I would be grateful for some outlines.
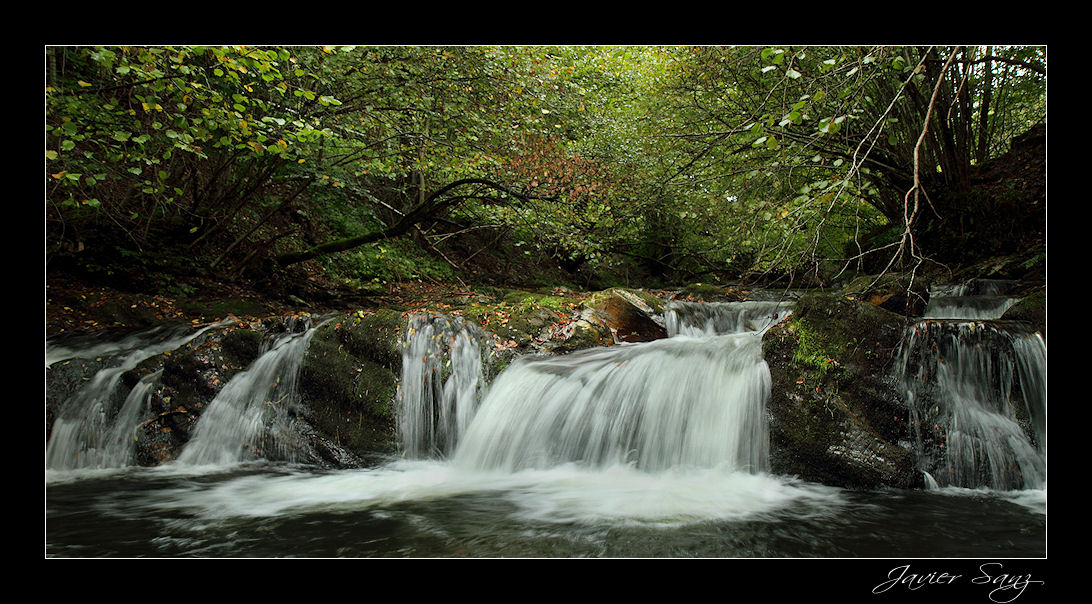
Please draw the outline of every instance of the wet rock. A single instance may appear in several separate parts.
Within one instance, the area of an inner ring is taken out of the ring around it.
[[[584,302],[584,308],[592,311],[584,317],[589,323],[593,322],[606,327],[613,333],[616,340],[622,342],[645,342],[668,337],[663,321],[664,301],[644,291],[614,288],[590,295]]]
[[[747,297],[738,290],[705,283],[693,283],[686,286],[677,293],[673,298],[677,299],[691,301],[722,302],[743,301]]]
[[[772,471],[846,488],[911,487],[921,483],[911,451],[899,444],[909,440],[906,412],[889,375],[891,354],[898,345],[905,321],[899,316],[869,303],[831,294],[810,294],[799,299],[792,317],[765,333],[762,351],[771,371],[772,391],[768,407]]]
[[[612,345],[614,341],[614,336],[610,328],[599,320],[591,309],[586,309],[563,327],[552,340],[547,350],[553,353],[562,354],[595,347]]]
[[[1008,320],[1025,322],[1040,333],[1045,341],[1046,335],[1046,291],[1039,291],[1023,298],[1007,310],[1002,317],[1003,320]]]
[[[312,338],[301,369],[299,379],[301,414],[315,430],[313,442],[326,458],[346,458],[343,454],[333,452],[335,447],[353,454],[380,451],[394,451],[394,403],[397,387],[397,377],[387,364],[378,363],[374,358],[387,359],[389,351],[378,345],[379,337],[369,326],[348,319],[323,325]]]
[[[855,278],[842,290],[846,295],[903,316],[922,316],[929,301],[929,288],[932,282],[932,277],[905,273],[886,273],[881,275],[866,275]]]

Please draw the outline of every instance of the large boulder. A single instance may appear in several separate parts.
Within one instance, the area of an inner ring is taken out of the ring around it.
[[[879,306],[837,294],[808,294],[797,301],[793,317],[766,332],[763,342],[764,356],[770,368],[772,391],[769,403],[771,468],[774,473],[793,475],[816,482],[850,488],[873,488],[885,486],[901,488],[920,486],[922,480],[911,451],[898,443],[910,441],[905,410],[889,376],[891,359],[903,332],[905,319]]]
[[[645,342],[667,337],[667,332],[663,321],[664,301],[644,291],[619,288],[614,288],[591,294],[584,302],[583,306],[588,311],[580,317],[589,323],[604,326],[613,334],[615,339],[621,342]]]
[[[1041,334],[1045,341],[1046,335],[1046,292],[1042,289],[1022,298],[1005,312],[1001,318],[1007,320],[1020,321],[1026,323]]]
[[[852,280],[844,289],[845,294],[857,300],[861,300],[897,314],[913,317],[922,315],[928,303],[929,297],[929,289],[935,280],[935,276],[898,272],[890,272],[877,275],[862,275]]]
[[[326,462],[339,463],[352,456],[361,457],[374,452],[394,452],[395,402],[398,378],[395,372],[401,360],[395,355],[400,323],[386,323],[390,316],[356,316],[350,315],[319,326],[310,342],[300,371],[299,388],[301,415],[314,429],[313,444]]]

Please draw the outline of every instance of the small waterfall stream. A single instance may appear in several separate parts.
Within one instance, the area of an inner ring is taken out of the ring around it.
[[[68,401],[54,431],[60,438],[48,444],[60,467],[117,468],[107,472],[53,472],[48,486],[47,550],[51,556],[590,557],[792,557],[1041,555],[1045,543],[1043,503],[1030,492],[1031,500],[967,497],[951,491],[849,491],[770,473],[766,412],[771,380],[761,349],[762,332],[791,313],[792,303],[671,303],[663,316],[670,338],[555,355],[517,357],[488,384],[485,361],[494,351],[491,336],[468,322],[432,316],[413,316],[405,333],[397,412],[404,453],[361,468],[332,469],[291,462],[291,455],[277,449],[284,408],[293,400],[299,364],[315,331],[311,325],[267,340],[260,356],[228,382],[201,415],[178,461],[151,468],[129,466],[131,454],[105,455],[111,444],[131,440],[133,425],[143,417],[159,375],[151,374],[124,392],[111,370]],[[923,453],[945,461],[947,439],[926,434],[925,425],[963,402],[932,403],[933,417],[923,401],[951,388],[937,381],[951,358],[987,367],[993,380],[1008,385],[1007,405],[1037,451],[1045,444],[1042,370],[1046,350],[1038,336],[1016,337],[981,320],[929,321],[903,348],[908,390],[918,400]],[[973,361],[962,345],[944,344],[945,331],[974,330],[982,349],[1010,342],[1006,360]],[[979,540],[982,519],[1006,530],[1002,538]],[[930,466],[939,488],[952,484],[945,473]],[[1040,467],[1032,454],[1025,477]],[[934,342],[946,362],[932,361]],[[184,345],[189,332],[164,346]],[[112,382],[116,387],[109,398],[100,391]]]
[[[177,459],[177,463],[187,465],[225,465],[261,458],[291,459],[291,451],[282,447],[283,443],[277,434],[286,426],[287,412],[294,404],[298,396],[297,381],[305,353],[316,328],[307,322],[300,331],[291,331],[264,342],[260,356],[244,371],[233,377],[217,395],[202,414],[195,427],[191,438]],[[273,447],[281,447],[277,455],[271,455]]]
[[[994,282],[934,291],[923,319],[909,327],[896,359],[896,371],[909,408],[917,455],[928,485],[937,488],[949,486],[1003,490],[1044,489],[1046,481],[1045,460],[1046,432],[1046,346],[1040,334],[997,319],[1018,299],[1003,295],[1002,285]]]
[[[765,405],[770,389],[769,371],[761,355],[761,332],[789,314],[791,306],[774,302],[717,303],[672,303],[666,318],[670,339],[592,349],[555,357],[523,357],[512,364],[481,395],[481,357],[470,329],[418,316],[412,323],[405,344],[401,393],[402,429],[407,454],[417,457],[431,453],[450,453],[456,467],[514,472],[531,468],[543,469],[571,463],[600,468],[628,464],[645,471],[661,471],[677,467],[722,468],[758,472],[768,469]]]
[[[406,454],[409,458],[443,457],[452,452],[476,413],[480,391],[483,386],[482,351],[482,333],[470,323],[450,320],[441,316],[415,315],[409,321],[403,338],[402,373],[397,396],[400,404],[399,431]]]
[[[132,461],[133,433],[143,419],[149,393],[158,374],[145,377],[127,393],[123,392],[121,376],[145,360],[159,354],[179,348],[207,331],[228,324],[222,321],[197,330],[187,327],[171,329],[157,328],[129,336],[117,342],[76,348],[57,346],[47,347],[47,366],[70,359],[113,358],[109,366],[100,370],[63,405],[53,425],[46,451],[46,466],[51,469],[106,468],[128,465]]]

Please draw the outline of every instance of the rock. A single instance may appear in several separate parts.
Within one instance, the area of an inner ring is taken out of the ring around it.
[[[590,323],[594,322],[606,327],[613,333],[616,340],[622,342],[645,342],[668,337],[663,321],[664,301],[644,291],[614,288],[595,293],[585,299],[584,308],[592,311],[581,318]]]
[[[865,301],[873,305],[904,316],[922,316],[929,299],[929,287],[932,282],[932,277],[905,273],[886,273],[881,275],[865,275],[853,279],[843,290],[845,294],[859,300]]]
[[[372,345],[377,341],[371,325],[366,326],[350,321],[328,323],[318,328],[311,340],[300,371],[299,391],[302,417],[316,430],[311,442],[319,450],[324,452],[323,459],[344,459],[347,455],[335,452],[332,446],[356,456],[378,451],[394,451],[394,405],[398,378],[389,366],[376,361]],[[375,356],[383,359],[385,351]]]
[[[610,328],[601,322],[590,309],[585,309],[574,319],[564,326],[554,338],[548,347],[548,351],[559,354],[569,353],[588,348],[613,345],[614,341],[614,336]]]
[[[1023,321],[1039,332],[1045,340],[1046,336],[1046,291],[1039,291],[1023,298],[1007,310],[1001,318],[1005,320]]]
[[[746,298],[738,291],[733,289],[725,288],[713,284],[699,283],[693,283],[686,286],[675,295],[675,299],[679,299],[691,301],[722,302],[742,301]]]
[[[826,484],[850,488],[911,487],[921,483],[911,451],[898,443],[909,440],[906,412],[888,374],[888,365],[903,331],[904,319],[870,303],[830,294],[809,294],[798,300],[793,317],[769,330],[763,338],[764,356],[770,368],[772,391],[768,407],[772,471]]]

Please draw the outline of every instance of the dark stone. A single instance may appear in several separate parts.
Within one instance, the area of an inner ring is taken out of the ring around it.
[[[929,301],[929,288],[932,283],[932,277],[907,273],[885,273],[880,275],[866,275],[855,278],[843,290],[845,294],[857,300],[864,301],[888,311],[908,317],[922,316]]]
[[[225,359],[230,365],[243,367],[247,366],[259,357],[263,337],[261,333],[248,329],[235,329],[224,334],[220,344]]]
[[[662,321],[663,301],[645,292],[616,288],[592,294],[585,302],[585,307],[591,310],[599,321],[610,329],[620,342],[646,342],[668,337]]]
[[[1026,323],[1041,334],[1045,341],[1046,335],[1046,291],[1039,291],[1023,298],[1007,310],[1001,318],[1004,320],[1019,321]]]
[[[331,445],[355,455],[394,450],[394,405],[397,389],[397,376],[388,366],[358,355],[362,352],[376,353],[377,334],[365,335],[369,330],[351,321],[323,325],[312,338],[301,369],[299,386],[304,418],[314,427],[317,437],[315,441],[326,458],[344,458],[332,452]],[[380,357],[388,357],[391,351],[381,351]]]
[[[899,316],[869,303],[831,294],[809,294],[800,299],[791,318],[766,332],[762,349],[771,372],[772,390],[768,408],[772,472],[799,476],[804,479],[846,488],[911,487],[922,483],[911,451],[898,443],[909,440],[906,414],[889,374],[891,357],[900,339],[905,321]]]

